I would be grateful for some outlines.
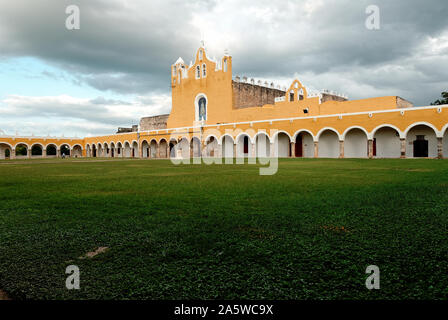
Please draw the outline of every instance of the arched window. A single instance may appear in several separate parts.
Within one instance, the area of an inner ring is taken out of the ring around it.
[[[202,96],[199,100],[198,104],[199,108],[199,121],[205,121],[206,119],[206,114],[207,116],[206,109],[206,99],[203,97]]]
[[[200,66],[197,66],[196,69],[196,78],[199,79],[200,77]]]
[[[226,72],[227,72],[227,59],[224,59],[223,67],[223,71]]]
[[[203,70],[203,77],[206,77],[206,64],[203,64],[202,68]]]
[[[203,52],[201,49],[199,52],[199,60],[202,61],[203,59]]]
[[[294,101],[294,92],[292,89],[290,92],[290,97],[289,101]]]

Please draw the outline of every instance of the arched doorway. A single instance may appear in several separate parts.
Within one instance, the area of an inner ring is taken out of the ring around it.
[[[237,144],[236,151],[237,155],[235,155],[239,158],[246,158],[250,157],[250,155],[252,147],[251,141],[249,135],[246,134],[242,134],[237,137]]]
[[[192,157],[197,157],[195,158],[201,157],[201,143],[199,139],[200,138],[194,137],[191,140],[190,145],[191,153]]]
[[[150,158],[150,147],[149,143],[145,140],[143,140],[142,145],[142,154],[143,158]]]
[[[123,157],[123,147],[121,142],[118,142],[117,144],[117,148],[116,153],[117,153],[116,157]]]
[[[57,155],[57,149],[56,145],[52,144],[48,144],[50,145],[47,145],[46,150],[47,157],[56,157]]]
[[[138,154],[138,144],[135,140],[132,145],[132,149],[131,150],[132,154],[131,156],[132,158],[139,157]]]
[[[177,154],[176,155],[177,147],[176,149],[177,142],[173,140],[171,140],[169,145],[170,151],[170,158],[176,158]]]
[[[123,153],[124,157],[128,158],[131,157],[131,148],[130,143],[126,141],[124,145],[124,149]]]
[[[437,137],[435,131],[430,127],[426,125],[423,124],[412,127],[407,133],[406,140],[406,158],[436,158],[438,154],[437,147]]]
[[[153,158],[157,158],[157,149],[158,145],[156,140],[152,140],[150,144],[150,157]]]
[[[227,135],[224,135],[222,139],[222,156],[225,158],[233,158],[234,156],[234,142],[233,138]]]
[[[296,134],[295,143],[295,157],[304,158],[313,158],[314,156],[314,142],[313,137],[310,133],[306,131],[303,131]]]
[[[99,143],[98,142],[97,151],[97,156],[99,157],[103,157],[104,155],[103,146]]]
[[[395,129],[388,126],[386,126],[379,129],[374,133],[373,140],[373,156],[377,158],[400,158],[401,154],[401,149],[400,136],[399,132]]]
[[[82,157],[82,147],[79,145],[75,145],[73,148],[72,154],[74,158],[77,158]]]
[[[95,144],[92,144],[92,157],[97,157],[97,149]]]
[[[285,158],[290,157],[291,142],[290,138],[287,134],[283,132],[280,132],[275,136],[274,141],[274,151],[276,155],[280,158]]]
[[[61,145],[60,150],[60,154],[61,156],[70,157],[70,146],[66,144],[62,144],[64,145]]]
[[[43,155],[43,149],[42,145],[36,144],[31,147],[31,156],[34,157],[42,157]]]
[[[344,158],[368,158],[368,138],[366,133],[362,130],[358,128],[353,128],[348,131],[345,135],[344,144]]]
[[[161,139],[159,144],[160,152],[160,158],[164,158],[162,159],[168,158],[167,151],[167,143],[165,139]]]
[[[116,150],[116,146],[114,142],[111,142],[110,149],[111,147],[110,154],[112,158],[116,157],[115,150]]]
[[[218,143],[217,139],[213,136],[212,136],[208,138],[206,142],[206,156],[209,157],[216,157],[218,152]]]
[[[21,143],[17,145],[16,144],[15,150],[16,154],[16,158],[23,158],[28,157],[28,146],[25,144]]]
[[[265,158],[270,156],[270,140],[266,133],[260,133],[255,137],[256,155],[259,158]]]
[[[7,159],[11,158],[12,150],[11,146],[8,144],[4,143],[0,143],[0,159]]]
[[[337,133],[332,130],[328,129],[323,131],[318,138],[318,158],[338,158],[340,154],[339,142],[339,138]]]
[[[103,148],[103,153],[105,157],[109,157],[110,155],[110,149],[108,143],[104,143]]]
[[[190,144],[187,138],[183,137],[179,142],[176,147],[177,151],[176,156],[179,156],[179,152],[180,154],[180,155],[183,159],[187,159],[190,158]]]

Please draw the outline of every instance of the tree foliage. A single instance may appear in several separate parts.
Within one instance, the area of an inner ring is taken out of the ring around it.
[[[448,104],[448,92],[443,92],[441,93],[442,99],[439,99],[432,103],[430,104],[433,105],[441,105]]]

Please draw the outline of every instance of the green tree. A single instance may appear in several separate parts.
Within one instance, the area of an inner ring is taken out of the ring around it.
[[[441,105],[448,104],[448,92],[443,92],[441,93],[442,99],[439,99],[432,103],[430,104],[433,105]]]

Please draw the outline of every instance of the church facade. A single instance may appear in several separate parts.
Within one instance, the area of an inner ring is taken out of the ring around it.
[[[294,80],[288,88],[281,88],[273,84],[232,76],[232,57],[226,53],[220,60],[208,58],[205,47],[201,46],[197,51],[193,61],[187,65],[180,57],[171,67],[172,108],[171,114],[141,118],[138,129],[104,136],[81,138],[0,136],[0,159],[52,157],[68,156],[77,157],[182,158],[224,158],[289,157],[330,158],[448,158],[448,105],[415,107],[411,102],[397,96],[390,96],[357,100],[349,100],[344,96],[327,91],[318,92],[309,90],[298,80]]]

